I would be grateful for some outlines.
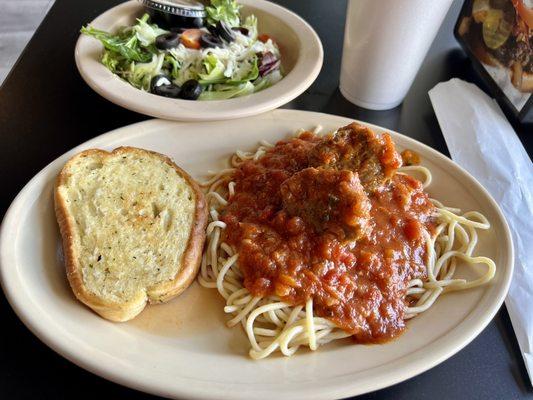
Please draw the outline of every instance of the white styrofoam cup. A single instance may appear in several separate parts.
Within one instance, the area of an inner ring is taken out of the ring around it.
[[[392,109],[401,103],[408,91],[433,40],[453,0],[349,0],[346,21],[340,80],[340,91],[347,100],[359,106],[376,110]]]

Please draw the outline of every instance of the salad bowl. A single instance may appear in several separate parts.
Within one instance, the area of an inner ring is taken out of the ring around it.
[[[302,93],[314,82],[320,71],[323,60],[323,50],[319,37],[310,25],[294,13],[280,6],[264,0],[240,0],[242,19],[253,14],[257,19],[257,29],[260,34],[266,34],[273,39],[279,48],[283,78],[267,88],[239,97],[220,100],[209,100],[195,101],[159,96],[137,88],[113,73],[102,62],[103,47],[100,42],[86,35],[80,35],[75,50],[76,65],[82,77],[91,88],[108,100],[118,105],[136,112],[164,119],[186,121],[207,121],[240,118],[265,112],[281,106],[292,100]],[[128,1],[106,11],[89,24],[93,28],[108,32],[115,32],[121,27],[133,25],[144,13],[142,4],[136,1]]]

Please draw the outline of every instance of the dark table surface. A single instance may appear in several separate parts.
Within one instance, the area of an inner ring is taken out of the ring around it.
[[[85,1],[57,0],[0,90],[0,177],[2,184],[0,199],[0,215],[4,214],[13,198],[32,176],[54,159],[71,148],[95,136],[121,126],[149,118],[115,106],[89,89],[77,72],[73,56],[75,43],[81,26],[120,1],[112,0]],[[338,89],[338,84],[343,35],[346,1],[302,0],[280,0],[276,1],[296,12],[308,21],[319,34],[325,49],[324,66],[316,82],[303,94],[285,107],[336,114],[366,121],[399,131],[447,154],[447,149],[426,92],[439,82],[457,77],[478,83],[468,60],[453,38],[452,30],[461,5],[459,1],[455,1],[403,105],[389,111],[371,111],[359,108],[344,100]],[[454,356],[431,370],[400,384],[359,397],[359,399],[516,399],[533,398],[533,392],[506,309],[502,308],[492,322],[473,342]],[[118,398],[145,399],[154,397],[109,382],[81,369],[55,353],[34,337],[13,312],[4,296],[0,296],[0,399]],[[532,127],[514,125],[530,156],[533,149]]]

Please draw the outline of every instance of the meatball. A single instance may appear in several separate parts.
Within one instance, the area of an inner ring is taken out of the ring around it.
[[[320,167],[357,172],[360,181],[364,188],[369,192],[376,190],[391,179],[397,169],[401,166],[401,157],[396,151],[394,144],[388,134],[384,134],[380,137],[368,128],[359,124],[354,123],[339,129],[335,133],[327,137],[316,145],[309,155],[309,166],[314,167]]]
[[[371,231],[370,216],[371,204],[360,182],[357,174],[348,170],[306,168],[284,181],[281,187],[281,192],[284,210],[290,215],[300,217],[318,233],[329,232],[334,234],[341,239],[356,240],[369,235]]]

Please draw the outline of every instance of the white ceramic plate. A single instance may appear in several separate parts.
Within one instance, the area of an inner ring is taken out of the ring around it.
[[[259,33],[267,33],[277,41],[282,55],[282,69],[285,75],[283,79],[271,87],[251,95],[226,100],[212,101],[191,101],[166,98],[138,90],[109,71],[100,61],[103,48],[98,40],[81,34],[75,49],[76,64],[81,75],[88,85],[98,93],[115,104],[140,113],[160,118],[184,121],[207,121],[240,118],[272,110],[294,99],[308,88],[319,74],[323,60],[323,49],[318,35],[302,18],[282,7],[264,0],[238,0],[243,6],[241,11],[242,15],[254,14],[258,19]],[[107,11],[90,23],[96,28],[112,32],[122,26],[131,25],[135,19],[143,14],[142,5],[135,1],[129,1]]]
[[[408,331],[395,341],[382,345],[365,346],[352,344],[348,341],[324,346],[315,352],[303,351],[290,358],[279,356],[255,362],[247,357],[248,343],[240,328],[226,329],[222,301],[215,290],[202,288],[196,283],[178,298],[164,305],[150,306],[135,319],[127,323],[113,323],[102,319],[74,299],[66,280],[60,247],[60,239],[53,209],[52,189],[55,177],[68,158],[81,150],[96,147],[110,150],[121,145],[138,146],[167,154],[197,179],[204,179],[206,171],[224,167],[227,159],[236,149],[252,150],[262,138],[271,141],[289,137],[297,128],[312,128],[320,123],[328,131],[351,122],[347,118],[303,111],[278,110],[258,116],[226,122],[182,123],[152,120],[125,127],[103,135],[81,145],[54,161],[33,178],[19,194],[6,214],[0,237],[0,275],[5,293],[14,309],[27,326],[46,344],[76,364],[108,379],[141,390],[169,397],[212,399],[313,399],[342,398],[378,389],[405,380],[438,364],[464,347],[487,325],[502,304],[512,275],[513,256],[510,234],[502,213],[487,192],[467,173],[443,155],[410,138],[394,133],[393,137],[399,148],[411,148],[422,156],[424,165],[432,169],[434,183],[428,188],[431,195],[449,205],[483,212],[492,223],[492,231],[480,233],[478,252],[495,259],[498,272],[490,285],[468,291],[451,293],[441,297],[431,309],[408,323]]]

